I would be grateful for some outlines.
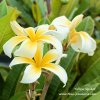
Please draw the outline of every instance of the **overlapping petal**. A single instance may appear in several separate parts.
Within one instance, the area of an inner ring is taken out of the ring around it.
[[[42,60],[43,54],[43,47],[44,47],[43,43],[38,43],[37,45],[37,49],[35,54],[34,59],[37,65],[39,66]]]
[[[37,42],[33,42],[29,39],[26,39],[21,45],[19,48],[19,49],[16,50],[14,54],[14,55],[18,56],[25,57],[33,58],[36,52],[37,48]]]
[[[27,28],[26,27],[25,31],[28,36],[29,36],[32,41],[36,40],[35,39],[35,29],[31,27]]]
[[[54,36],[48,35],[43,35],[38,39],[45,42],[50,43],[57,49],[60,54],[62,54],[63,49],[62,51],[62,45],[60,41],[56,38]]]
[[[71,30],[75,29],[82,20],[83,19],[83,15],[81,14],[77,16],[72,20],[72,21],[70,25],[70,30]]]
[[[59,57],[59,55],[56,49],[51,49],[53,50],[49,50],[44,56],[42,60],[41,64],[44,65],[48,63],[52,62],[58,59]]]
[[[55,36],[59,41],[62,41],[67,38],[69,32],[69,28],[64,26],[59,26],[61,25],[57,26],[56,24],[54,31],[53,29],[49,29],[46,33],[46,34]]]
[[[88,53],[89,56],[92,56],[94,52],[94,51],[96,48],[96,44],[95,40],[91,37],[90,37],[88,33],[84,32],[77,32],[77,34],[72,37],[71,45],[74,50],[78,52]]]
[[[32,83],[36,81],[40,76],[41,74],[41,69],[33,65],[28,65],[25,70],[24,73],[23,77],[22,78],[21,83]]]
[[[47,24],[43,25],[41,25],[37,27],[36,34],[37,37],[40,36],[44,34],[48,31],[49,25]]]
[[[65,87],[67,81],[68,80],[66,71],[64,70],[65,69],[60,66],[52,63],[48,63],[50,64],[46,64],[46,65],[41,68],[43,68],[52,72],[57,75],[64,84]]]
[[[52,21],[51,25],[57,26],[55,25],[61,26],[68,27],[71,23],[65,16],[61,16],[56,18]]]
[[[23,36],[17,36],[13,37],[5,43],[3,47],[5,54],[11,58],[11,54],[13,50],[18,44],[27,39],[27,37]]]

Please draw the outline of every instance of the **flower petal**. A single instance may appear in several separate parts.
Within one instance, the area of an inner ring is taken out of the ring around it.
[[[16,36],[14,37],[13,37],[5,43],[3,47],[5,54],[11,58],[11,54],[13,50],[16,46],[17,45],[26,39],[28,38],[24,36]]]
[[[72,29],[76,28],[81,21],[82,21],[83,17],[83,15],[81,14],[77,16],[72,20],[70,27],[70,29]]]
[[[53,30],[49,30],[44,34],[48,35],[46,34],[51,35],[52,35],[56,37],[59,41],[62,41],[67,38],[69,32],[69,28],[67,27],[62,26],[58,25],[60,26],[56,25],[55,28],[57,29]]]
[[[58,50],[61,55],[62,53],[62,45],[60,41],[56,38],[54,36],[48,35],[43,35],[38,39],[45,42],[50,43]]]
[[[80,51],[82,47],[82,41],[81,36],[77,34],[78,35],[74,35],[73,38],[72,36],[70,42],[71,40],[71,46],[75,51],[80,52]]]
[[[96,44],[95,40],[91,37],[90,37],[88,33],[84,32],[80,32],[80,33],[82,40],[82,47],[81,52],[86,53],[88,53],[89,56],[92,56],[94,53],[95,48],[96,50]]]
[[[41,74],[41,69],[33,65],[28,65],[25,70],[24,73],[23,77],[21,81],[21,83],[32,83],[36,81],[40,76]]]
[[[37,48],[34,58],[37,65],[39,65],[41,62],[43,55],[43,45],[44,47],[43,43],[38,42],[37,47]]]
[[[25,30],[27,34],[30,38],[31,40],[35,40],[35,29],[31,27],[27,28]]]
[[[23,28],[15,21],[11,21],[10,24],[11,24],[11,28],[12,28],[16,35],[23,35],[21,36],[25,35],[24,28]]]
[[[52,72],[57,75],[64,84],[64,86],[65,86],[68,79],[67,74],[63,67],[60,66],[52,63],[48,63],[50,64],[46,64],[46,65],[41,68],[43,68]]]
[[[71,23],[65,16],[61,16],[56,18],[52,21],[51,25],[57,26],[56,25],[64,26],[65,28],[65,26],[68,27]]]
[[[48,63],[52,62],[58,59],[59,57],[59,55],[56,49],[51,49],[53,50],[49,50],[44,56],[42,60],[42,65],[44,65]]]
[[[37,27],[36,35],[37,37],[44,34],[44,33],[48,31],[49,25],[47,24],[43,25],[41,25]]]
[[[15,57],[10,64],[9,67],[11,67],[18,64],[24,64],[22,63],[31,64],[36,64],[33,62],[35,61],[29,58],[21,57]]]
[[[32,42],[32,41],[28,39],[26,40],[21,44],[20,48],[15,51],[14,55],[16,56],[27,57],[31,58],[34,57],[35,54],[37,49],[37,42]]]
[[[77,36],[76,34],[73,38],[74,41],[71,43],[72,48],[76,51],[79,52],[88,53],[89,56],[90,54],[90,56],[94,54],[94,50],[96,49],[96,44],[95,40],[91,37],[90,37],[88,33],[84,32],[77,32]]]

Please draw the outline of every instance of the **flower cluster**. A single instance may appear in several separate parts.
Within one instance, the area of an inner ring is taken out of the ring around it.
[[[62,41],[65,39],[67,40],[67,44],[72,46],[71,47],[77,52],[89,53],[87,54],[90,55],[90,56],[94,54],[94,50],[96,49],[96,44],[95,40],[91,37],[90,37],[88,33],[82,31],[78,32],[75,29],[80,22],[82,21],[83,15],[78,15],[71,21],[70,21],[64,16],[59,17],[54,19],[50,25],[44,24],[45,25],[41,25],[35,28],[31,27],[25,28],[21,27],[16,21],[12,21],[11,24],[12,29],[15,33],[17,35],[13,37],[5,43],[3,47],[4,51],[7,56],[12,57],[12,53],[14,56],[14,58],[10,64],[10,68],[11,67],[17,64],[24,64],[22,63],[28,64],[24,72],[23,78],[22,78],[21,82],[24,83],[32,83],[34,82],[40,77],[42,70],[47,70],[52,72],[57,75],[62,82],[66,85],[67,79],[67,74],[63,67],[62,68],[59,64],[60,59],[65,56],[67,55],[63,53]],[[54,47],[47,52],[48,53],[43,54],[44,48],[44,43],[48,43]]]

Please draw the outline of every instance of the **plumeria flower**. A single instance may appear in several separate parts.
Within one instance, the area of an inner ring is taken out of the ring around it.
[[[52,49],[49,51],[43,56],[43,44],[39,43],[41,44],[38,44],[38,47],[36,53],[34,57],[34,59],[30,58],[22,57],[15,57],[10,64],[10,68],[11,67],[17,64],[21,64],[25,63],[28,64],[24,72],[23,79],[22,77],[21,83],[31,83],[35,82],[40,76],[43,69],[44,71],[44,69],[52,72],[58,76],[60,80],[65,84],[63,85],[66,85],[67,79],[67,75],[66,71],[59,65],[54,63],[51,63],[55,61],[59,58],[59,55],[57,49]]]
[[[90,56],[92,56],[93,55],[96,48],[96,44],[95,40],[91,37],[90,36],[87,32],[82,32],[84,31],[78,32],[76,32],[75,28],[77,27],[82,20],[83,16],[82,14],[77,16],[71,21],[69,20],[64,16],[62,16],[55,18],[51,24],[55,26],[60,26],[67,27],[69,29],[69,33],[65,34],[66,35],[65,38],[66,38],[67,35],[68,37],[68,45],[72,45],[70,46],[77,52],[89,53],[87,54]],[[62,34],[57,33],[56,35],[53,35],[60,40],[60,37],[62,41],[64,38],[61,38],[65,35],[63,35],[63,31],[62,30]],[[54,34],[53,31],[52,34]]]
[[[47,30],[49,30],[45,33],[47,34],[55,36],[58,40],[62,41],[68,37],[69,33],[71,30],[76,28],[76,27],[82,20],[83,15],[80,15],[76,17],[72,20],[72,22],[65,17],[66,16],[61,16],[56,18],[52,21],[50,25],[46,24],[47,25],[41,25],[37,27],[42,27],[46,29]]]
[[[11,24],[11,26],[13,30],[17,36],[12,37],[12,38],[5,43],[3,47],[5,54],[10,57],[12,56],[12,52],[14,51],[14,55],[16,56],[27,57],[31,58],[35,56],[34,55],[36,52],[38,44],[42,42],[46,42],[52,44],[57,50],[57,52],[58,50],[60,55],[62,52],[62,45],[60,41],[56,38],[54,36],[45,34],[46,31],[47,33],[47,31],[44,27],[40,27],[36,29],[32,28],[33,27],[25,28],[21,27],[16,21],[12,21]],[[19,46],[19,48],[15,49],[15,48],[18,44]]]
[[[73,49],[77,52],[89,53],[87,54],[90,56],[92,56],[93,55],[96,48],[96,44],[95,40],[91,37],[90,37],[88,33],[82,31],[80,32],[76,32],[74,29],[74,31],[71,35],[69,40],[71,41],[69,43]]]

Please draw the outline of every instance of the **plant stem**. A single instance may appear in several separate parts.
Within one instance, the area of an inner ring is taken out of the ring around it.
[[[36,100],[36,94],[35,89],[36,83],[31,83],[33,84],[29,84],[29,88],[31,88],[27,91],[26,95],[28,100]]]
[[[53,76],[53,73],[52,73],[47,74],[46,72],[45,77],[46,75],[46,81],[43,88],[42,93],[40,97],[40,100],[45,100],[45,97],[49,87],[51,81]]]

